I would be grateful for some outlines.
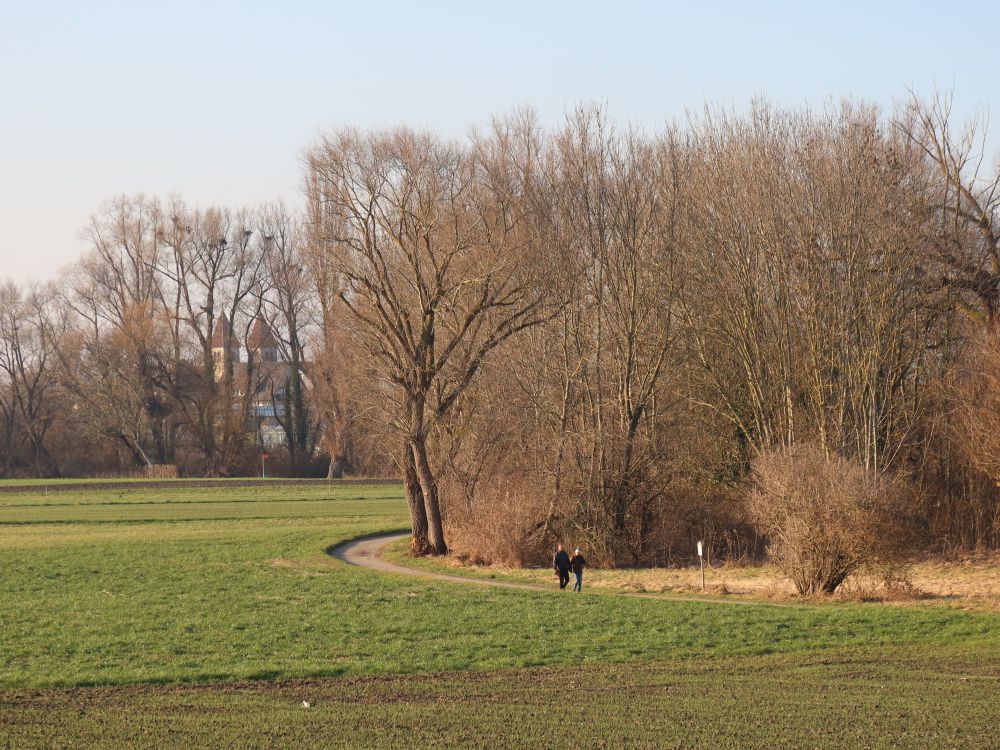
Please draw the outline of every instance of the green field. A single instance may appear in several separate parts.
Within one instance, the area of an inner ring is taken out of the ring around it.
[[[325,554],[330,545],[358,535],[406,526],[406,508],[398,486],[344,486],[189,488],[177,487],[0,496],[0,747],[216,747],[443,746],[545,747],[569,742],[580,747],[607,746],[987,747],[1000,745],[1000,615],[944,607],[867,605],[781,606],[690,602],[509,590],[435,582],[347,567]]]

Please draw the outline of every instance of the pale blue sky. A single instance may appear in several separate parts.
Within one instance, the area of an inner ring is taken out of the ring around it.
[[[0,0],[0,277],[47,278],[81,253],[80,230],[105,199],[121,193],[179,194],[193,204],[251,204],[278,197],[299,204],[300,155],[319,132],[341,125],[378,126],[406,122],[454,135],[522,103],[533,106],[549,124],[581,100],[602,100],[616,117],[653,129],[706,101],[743,108],[757,94],[783,104],[822,104],[847,95],[889,105],[912,89],[954,88],[961,116],[1000,104],[994,45],[1000,26],[1000,3],[845,2],[801,3],[506,2],[483,5],[467,2],[188,2],[60,2]],[[993,131],[990,148],[1000,145]]]

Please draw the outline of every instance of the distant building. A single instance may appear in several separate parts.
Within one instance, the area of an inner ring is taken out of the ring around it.
[[[224,375],[227,361],[231,363],[234,383],[238,388],[247,383],[249,361],[253,361],[253,396],[250,406],[251,423],[247,428],[258,433],[262,446],[268,448],[285,446],[287,442],[286,435],[280,421],[286,413],[288,395],[287,386],[291,372],[291,366],[281,358],[278,340],[270,326],[260,316],[254,320],[246,342],[246,359],[241,356],[243,351],[227,317],[224,313],[215,326],[212,338],[212,350],[215,367],[215,381],[219,381]],[[308,388],[308,379],[303,377],[303,385]]]

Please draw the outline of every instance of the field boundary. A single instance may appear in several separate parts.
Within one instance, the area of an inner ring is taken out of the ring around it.
[[[327,486],[397,485],[402,483],[398,479],[305,479],[299,478],[277,479],[262,479],[242,478],[240,479],[196,479],[150,480],[139,479],[127,480],[99,481],[86,480],[50,483],[5,484],[0,480],[0,494],[42,494],[64,492],[95,491],[110,491],[132,489],[154,489],[187,488],[201,489],[212,488],[285,486]]]

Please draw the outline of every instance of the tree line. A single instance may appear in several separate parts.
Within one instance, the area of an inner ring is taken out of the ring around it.
[[[277,203],[252,210],[192,209],[176,199],[165,202],[139,195],[109,201],[83,232],[89,249],[57,281],[23,288],[9,281],[0,290],[0,476],[72,476],[120,473],[176,465],[187,475],[227,476],[259,471],[260,438],[254,418],[267,405],[284,434],[281,462],[288,472],[318,471],[316,456],[323,451],[333,456],[333,473],[343,472],[346,447],[333,444],[337,421],[331,416],[333,384],[324,363],[333,346],[332,339],[309,361],[308,343],[313,329],[321,329],[313,277],[307,265],[303,219]],[[274,378],[251,339],[262,324],[272,335],[283,365]]]
[[[985,165],[981,128],[954,124],[948,96],[883,110],[851,102],[817,111],[755,103],[746,114],[709,108],[653,133],[618,124],[600,107],[580,106],[556,129],[543,128],[530,110],[515,111],[457,141],[409,128],[335,131],[310,146],[304,161],[305,209],[195,210],[175,201],[123,197],[104,206],[87,231],[88,252],[62,280],[26,289],[7,283],[0,295],[0,474],[90,473],[121,465],[179,464],[185,472],[224,475],[245,471],[258,448],[249,429],[259,374],[253,363],[217,374],[211,334],[224,314],[247,351],[252,324],[262,318],[276,334],[288,372],[281,422],[290,466],[398,475],[406,485],[416,553],[455,551],[484,560],[536,559],[554,538],[571,535],[607,564],[667,563],[688,558],[697,538],[717,557],[753,555],[786,534],[792,495],[843,490],[843,503],[819,503],[811,512],[866,518],[888,506],[919,549],[994,547],[1000,540],[997,366],[1000,259],[998,176]],[[836,541],[839,562],[873,553],[843,540]],[[800,470],[824,481],[785,483]]]

